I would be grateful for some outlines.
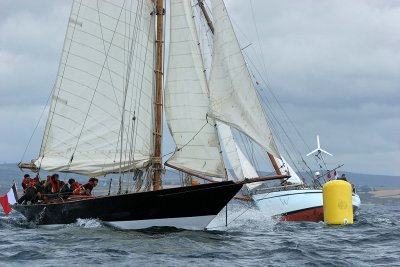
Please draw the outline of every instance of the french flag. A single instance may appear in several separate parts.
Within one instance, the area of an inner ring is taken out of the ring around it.
[[[4,211],[7,215],[11,212],[12,208],[11,209],[10,204],[12,205],[16,203],[18,199],[16,187],[15,183],[14,183],[9,191],[6,195],[0,197],[0,203],[2,206],[4,210]]]

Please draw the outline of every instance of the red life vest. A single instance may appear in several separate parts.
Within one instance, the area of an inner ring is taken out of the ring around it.
[[[24,179],[22,183],[22,184],[23,189],[24,193],[27,187],[28,182],[29,183],[33,186],[35,181],[32,179]]]
[[[55,183],[54,183],[52,179],[50,179],[51,188],[51,192],[53,193],[60,192],[60,183],[58,180],[56,185]]]
[[[71,187],[71,189],[76,190],[74,189],[80,188],[81,185],[77,182],[76,181],[70,185]]]
[[[73,194],[76,195],[85,195],[85,189],[83,185],[79,185],[78,183],[78,186],[75,190],[74,188]]]

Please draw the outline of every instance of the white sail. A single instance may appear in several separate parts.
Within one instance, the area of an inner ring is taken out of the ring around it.
[[[211,0],[214,20],[214,26],[215,32],[214,36],[213,55],[210,80],[210,115],[219,120],[239,130],[247,135],[265,149],[276,157],[280,157],[269,126],[268,121],[258,97],[249,72],[234,32],[224,4],[222,0]]]
[[[281,155],[281,159],[277,158],[275,158],[278,165],[282,174],[284,175],[289,173],[292,176],[286,181],[294,184],[303,184],[303,182],[302,180],[293,169]]]
[[[246,178],[254,178],[259,176],[256,170],[252,164],[251,164],[233,138],[232,132],[229,126],[223,123],[217,122],[218,127],[218,131],[220,139],[228,160],[233,170],[235,175],[234,179],[240,181]]]
[[[209,107],[208,89],[197,35],[195,25],[192,14],[191,2],[187,0],[171,0],[170,37],[169,55],[165,94],[165,109],[168,125],[177,146],[177,150],[167,163],[183,169],[216,177],[225,177],[225,170],[220,149],[214,119],[206,117]]]
[[[150,0],[134,1],[115,0],[111,1],[103,0],[80,0],[73,3],[49,115],[39,157],[35,164],[46,170],[53,171],[65,171],[91,175],[96,175],[142,167],[150,160],[153,152],[153,111],[154,107],[153,94],[154,52],[154,24],[152,14],[153,4]]]

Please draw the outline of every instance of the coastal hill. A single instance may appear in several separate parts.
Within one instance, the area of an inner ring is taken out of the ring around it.
[[[340,171],[340,174],[345,173],[349,181],[350,182],[360,189],[364,187],[377,188],[400,188],[400,176],[378,175],[356,173],[344,171]],[[3,189],[3,186],[7,187],[11,184],[13,180],[17,181],[19,185],[22,180],[24,173],[28,173],[30,172],[22,171],[14,164],[7,163],[3,164],[0,164],[0,190]],[[168,169],[164,180],[164,184],[180,184],[180,177],[177,171]],[[61,174],[61,179],[66,180],[71,177],[75,178],[77,180],[82,183],[86,181],[87,177],[82,176],[74,174]],[[118,179],[118,175],[111,175],[102,179],[102,177],[98,177],[103,184],[109,183],[111,177],[114,184]],[[43,179],[50,174],[44,171],[40,173],[42,178]],[[269,175],[263,173],[261,175]],[[33,176],[35,174],[29,173]]]
[[[356,186],[358,193],[364,204],[369,203],[381,203],[396,202],[400,201],[400,176],[379,175],[363,174],[344,171],[340,171],[340,174],[345,173],[349,181]],[[17,187],[21,190],[20,185],[24,174],[29,172],[20,170],[17,166],[17,164],[0,164],[0,195],[5,194],[10,188],[13,181],[17,181]],[[118,175],[114,174],[106,177],[98,177],[100,182],[96,191],[102,194],[103,193],[108,191],[110,183],[112,184],[111,189],[112,192],[118,188]],[[181,178],[178,172],[172,169],[168,169],[162,183],[166,186],[180,184]],[[80,183],[86,183],[89,177],[73,174],[60,174],[60,179],[66,181],[72,177]],[[46,176],[52,174],[47,172],[43,171],[41,173],[41,179],[45,179]],[[272,175],[269,173],[261,173],[261,175]],[[36,174],[30,173],[32,178]],[[306,179],[309,184],[311,179]]]

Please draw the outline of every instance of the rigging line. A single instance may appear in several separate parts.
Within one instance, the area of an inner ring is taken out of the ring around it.
[[[120,130],[121,136],[120,167],[122,163],[122,159],[123,155],[125,160],[124,165],[126,166],[131,161],[132,157],[131,149],[132,147],[132,143],[130,137],[132,138],[133,133],[130,129],[132,124],[136,121],[129,120],[126,131],[126,135],[125,150],[123,150],[123,138],[125,130],[125,125],[126,101],[128,96],[129,84],[131,80],[133,61],[137,50],[137,46],[140,41],[138,36],[140,31],[140,19],[138,19],[142,17],[143,4],[142,0],[137,6],[133,26],[133,31],[131,29],[132,23],[132,19],[131,12],[129,12],[129,22],[128,26],[129,30],[128,43],[130,42],[129,56],[125,58],[129,59],[128,60],[124,83],[124,100],[123,113]],[[129,110],[129,114],[132,114],[132,109],[133,97],[131,97],[130,107]],[[137,72],[134,71],[132,80],[136,81]],[[127,179],[127,187],[130,180],[131,179]],[[135,101],[137,97],[137,90],[135,90],[136,94]],[[134,36],[131,36],[132,31]],[[131,86],[135,87],[134,84]],[[132,4],[132,0],[130,3]],[[126,18],[126,12],[125,15]]]
[[[100,78],[104,70],[105,66],[105,62],[104,62],[100,72],[100,75],[97,81],[88,109],[84,120],[82,125],[81,130],[77,139],[77,141],[73,151],[71,159],[72,159],[74,154],[76,151],[85,126],[88,118],[89,117],[89,113],[93,103],[93,101],[97,91],[99,83],[100,83]],[[111,48],[111,44],[105,55],[105,61],[106,61]],[[112,37],[110,42],[112,42],[114,38],[116,31],[116,27],[113,32]],[[72,162],[72,160],[70,160],[68,164],[68,168],[69,168]],[[120,16],[121,16],[122,10],[121,8]],[[118,21],[120,20],[120,17],[119,16]]]
[[[292,139],[289,136],[284,128],[276,117],[275,112],[272,112],[272,106],[269,102],[265,95],[262,95],[258,90],[257,92],[261,97],[262,101],[264,102],[266,107],[269,109],[272,116],[279,125],[282,132],[286,135],[287,139],[292,145],[292,149],[297,152],[298,156],[299,157],[300,157],[303,163],[307,165],[307,163],[306,162],[297,148],[294,144]],[[285,116],[285,118],[289,121],[293,128],[296,132],[298,137],[301,139],[308,149],[309,149],[308,145],[305,142],[300,133],[284,109],[271,90],[269,90],[272,95],[274,96],[275,100],[275,101],[279,106]],[[254,66],[254,67],[258,73],[258,69]],[[263,80],[263,81],[265,85],[265,81]]]
[[[20,160],[21,163],[26,154],[28,148],[37,129],[43,116],[52,96],[54,91],[54,86],[53,88],[50,93],[50,94],[47,99],[46,103],[43,109],[35,127],[31,135],[27,144]]]
[[[252,154],[254,151],[252,150],[251,143],[250,139],[245,135],[243,133],[239,132],[239,136],[241,139],[242,143],[244,146],[247,158],[252,164],[253,166],[256,170],[258,174],[260,170],[258,162],[257,162]]]
[[[298,130],[295,126],[294,124],[281,105],[279,101],[278,103],[276,96],[273,93],[272,89],[269,88],[271,86],[266,86],[267,89],[269,89],[270,93],[272,94],[275,99],[275,100],[279,105],[281,109],[284,113],[285,114],[287,119],[289,120],[292,125],[292,127],[296,130],[298,135],[302,140],[304,144],[308,147],[307,143],[304,140]],[[253,66],[253,67],[257,72],[259,75],[259,72],[257,68],[248,56],[249,55],[245,54],[247,58],[248,58],[250,62]],[[263,81],[265,85],[269,83],[268,81],[268,83],[264,80],[263,79],[261,75],[260,74],[262,81]],[[260,97],[264,100],[263,102],[265,101],[262,96]],[[266,106],[269,107],[269,105]],[[265,61],[264,64],[265,66]],[[258,93],[260,94],[259,91]],[[303,160],[305,163],[304,159]],[[273,112],[272,114],[274,114]]]
[[[132,1],[130,1],[130,6],[124,9],[124,32],[125,36],[123,45],[124,47],[124,66],[128,66],[129,58],[125,55],[127,54],[127,45],[129,48],[129,40],[131,40],[131,33],[130,29],[131,23],[131,19]],[[121,117],[120,133],[118,143],[121,142],[121,146],[119,166],[120,166],[119,171],[119,183],[122,183],[122,177],[126,177],[124,172],[121,177],[122,170],[121,165],[122,165],[123,143],[124,118],[125,114],[126,97],[126,89],[123,92],[123,105],[121,109],[122,116]],[[123,72],[122,83],[122,88],[127,88],[129,84],[128,71]],[[126,188],[125,193],[128,193],[129,187],[129,176],[125,182]],[[126,152],[126,147],[129,141],[127,136],[125,144],[125,150]],[[127,23],[127,14],[129,11],[129,23]],[[126,4],[125,0],[121,8],[124,8]],[[126,165],[126,155],[125,157],[124,168]],[[133,51],[128,50],[130,54]],[[128,129],[128,133],[130,124],[129,122]],[[128,58],[128,62],[126,62],[127,57]],[[129,29],[127,34],[127,28]],[[128,38],[125,37],[128,36]],[[120,185],[119,188],[120,191]],[[128,41],[128,46],[127,44]]]
[[[106,53],[106,44],[104,36],[103,29],[101,21],[100,10],[98,0],[97,3],[97,11],[100,29],[102,44],[103,42],[103,52]],[[109,65],[109,61],[107,57],[106,60],[107,68],[111,84],[113,90],[114,96],[117,106],[119,106],[118,97],[117,99],[116,90],[117,89],[114,85],[113,78],[112,79],[111,69]],[[118,27],[119,19],[116,24],[117,26],[115,27]],[[109,43],[110,47],[112,46],[112,42]],[[124,54],[125,52],[125,46],[124,48]]]
[[[252,19],[254,26],[254,27],[256,31],[256,35],[258,40],[258,44],[259,52],[261,55],[261,62],[262,62],[265,74],[267,74],[267,70],[264,58],[263,51],[261,48],[261,42],[259,33],[256,21],[255,20],[256,16],[255,15],[253,3],[253,0],[250,0],[250,6],[252,14]]]
[[[196,26],[195,19],[195,7],[194,9],[192,5],[191,11],[192,15],[192,19],[191,24],[192,22],[196,31],[195,38],[196,43],[198,44],[198,48],[200,53],[199,55],[201,60],[201,67],[203,71],[204,78],[206,83],[206,86],[208,101],[210,101],[210,96],[209,87],[206,70],[205,63],[205,59],[202,52],[201,47],[200,48],[201,41],[199,38],[199,32]],[[217,127],[217,123],[215,119],[213,119],[214,123],[214,124],[209,123],[213,128],[214,129],[214,133],[217,137],[216,139],[217,143],[217,147],[218,149],[221,162],[223,162],[222,151],[222,149],[218,131]],[[225,179],[228,179],[227,170],[225,164],[223,164],[223,165],[225,172]],[[208,123],[208,116],[206,113],[206,123]]]
[[[273,90],[272,86],[271,85],[268,81],[264,80],[263,76],[260,73],[258,69],[247,54],[246,55],[249,60],[249,62],[252,66],[252,69],[254,69],[259,77],[263,83],[265,87],[270,93],[273,97],[275,101],[278,105],[281,110],[294,129],[301,140],[307,148],[307,149],[311,150],[311,149],[305,141],[298,129],[295,125],[286,111],[281,104]]]
[[[147,37],[146,47],[141,47],[146,50],[145,51],[144,58],[144,65],[142,69],[141,78],[142,76],[139,93],[139,97],[137,99],[137,94],[138,92],[136,91],[135,103],[134,108],[135,111],[137,110],[137,116],[136,116],[136,112],[133,113],[139,121],[140,116],[142,96],[145,73],[147,59],[148,55],[148,50],[149,52],[148,46],[150,42],[150,36],[152,28],[152,17],[150,17],[149,21],[149,25]],[[132,155],[133,161],[134,159],[134,154],[135,156],[137,145],[136,147],[137,141],[139,123],[136,123],[136,119],[132,128],[133,129],[132,134],[132,140],[133,140],[131,148]]]
[[[134,160],[134,156],[132,154],[132,147],[133,145],[132,141],[134,138],[134,131],[130,128],[134,129],[136,124],[136,110],[134,109],[133,113],[133,117],[129,119],[129,121],[127,129],[126,128],[127,133],[127,137],[125,148],[125,158],[128,158],[128,162],[132,162]],[[131,28],[132,22],[132,12],[129,11],[129,22],[128,27],[125,27],[125,32],[126,32],[128,28],[128,37],[129,37],[126,41],[128,41],[128,46],[130,41],[134,42],[135,38],[131,38],[131,34],[132,32]],[[125,82],[124,86],[129,86],[129,80],[128,73],[125,74],[127,75],[125,78],[124,82]],[[129,112],[130,116],[132,113],[132,106],[133,98],[131,95],[131,100]],[[139,7],[138,6],[136,13],[135,19],[135,23],[133,24],[136,24],[137,20]],[[129,1],[130,6],[129,10],[131,10],[133,1]],[[128,21],[127,16],[128,12],[125,12],[125,21]],[[128,180],[127,187],[128,189],[128,184],[130,180],[131,179],[127,178]],[[129,58],[125,55],[124,59]],[[133,49],[132,53],[134,53],[135,49]],[[124,42],[124,47],[125,45],[126,42]],[[131,54],[131,58],[133,55]],[[135,99],[136,101],[136,97],[135,95]],[[132,79],[135,80],[135,78]],[[131,177],[134,178],[134,176]],[[130,132],[130,137],[129,135]]]
[[[185,147],[191,142],[195,139],[195,138],[203,129],[208,123],[209,125],[208,120],[197,132],[187,143],[182,146],[183,147],[177,148],[176,152],[177,151],[178,151],[182,150]]]
[[[130,130],[132,125],[133,130],[136,126],[136,110],[137,94],[137,90],[135,90],[136,94],[135,98],[135,102],[132,119],[129,122],[127,132],[127,141],[125,147],[125,158],[128,157],[129,162],[134,161],[135,157],[134,156],[134,150],[132,150],[132,146],[135,150],[136,146],[132,141],[135,137],[135,132]],[[140,31],[139,17],[142,18],[142,13],[139,13],[139,9],[141,12],[143,8],[143,0],[138,5],[133,26],[134,37],[129,39],[132,43],[131,45],[132,49],[129,60],[130,62],[130,68],[132,68],[132,64],[134,55],[138,48],[136,47],[141,40],[137,40],[137,36]],[[127,73],[126,82],[126,87],[130,86],[129,85],[131,70]],[[132,96],[130,105],[129,114],[132,114],[133,98]],[[131,27],[132,23],[129,23],[129,36],[132,32]],[[132,80],[134,81],[138,80],[136,78],[137,73],[135,70],[134,76]],[[136,177],[137,179],[137,174],[132,173],[132,181]],[[128,191],[130,179],[127,179],[127,185],[126,190]],[[132,22],[132,17],[130,12],[129,17],[130,22]],[[142,91],[142,87],[140,87],[140,91]],[[129,132],[130,134],[130,142],[129,139]],[[132,0],[130,3],[132,4]],[[143,80],[143,74],[142,77]],[[129,142],[129,147],[128,145]]]
[[[233,219],[228,223],[227,223],[223,226],[226,227],[228,226],[235,221],[245,213],[251,209],[252,208],[254,207],[251,204],[246,206],[248,207],[241,213]],[[220,226],[217,226],[208,228],[206,229],[217,229],[222,227]]]
[[[133,59],[136,49],[135,45],[137,42],[138,30],[134,32],[132,39],[130,33],[129,33],[129,37],[128,41],[131,41],[129,49],[129,53],[127,65],[124,82],[123,87],[124,87],[123,94],[123,98],[122,115],[120,127],[120,159],[119,163],[120,169],[120,175],[121,175],[123,152],[123,146],[125,121],[126,105],[127,98],[129,86],[129,82],[131,74],[132,68]],[[134,27],[138,23],[139,9],[139,4],[135,13]],[[129,31],[130,31],[130,29],[132,18],[133,17],[129,16],[130,20],[129,26]],[[125,149],[129,141],[128,139],[128,135],[125,146]],[[128,129],[129,129],[130,124],[129,122]],[[125,158],[126,160],[126,153]]]
[[[52,103],[49,108],[49,115],[45,128],[45,132],[43,136],[40,152],[40,153],[42,155],[42,159],[44,156],[44,152],[46,148],[49,136],[48,132],[49,132],[51,126],[53,121],[58,100],[58,97],[61,91],[61,86],[63,82],[64,73],[65,73],[66,66],[62,69],[62,73],[59,77],[60,77],[60,86],[56,96],[53,100]],[[68,25],[64,40],[63,49],[62,51],[65,51],[64,48],[66,45],[67,35],[70,28]],[[72,41],[69,45],[65,61],[66,62],[68,61],[71,48],[72,44]],[[76,17],[76,21],[77,21],[80,13],[80,11],[82,4],[82,0],[81,0],[79,4],[79,5]],[[72,34],[71,39],[73,39],[75,35],[75,31],[77,23],[74,23],[74,26],[72,28]],[[74,2],[71,7],[69,19],[71,19],[73,12],[74,4],[76,1],[74,0]],[[58,72],[59,73],[62,65],[62,61],[63,57],[60,57],[59,67]],[[57,93],[56,92],[56,85],[57,81],[56,81],[53,88],[53,94]],[[40,161],[40,166],[37,167],[40,169],[41,163]]]
[[[125,0],[123,4],[121,7],[121,13],[123,9],[125,11],[124,15],[125,13],[124,30],[125,28],[124,37],[123,52],[124,56],[127,53],[126,42],[127,36],[130,37],[130,35],[126,33],[126,10],[127,12],[126,8],[124,8],[126,2]],[[113,167],[116,168],[114,167],[118,164],[117,163],[116,159],[118,154],[117,151],[118,146],[116,146],[116,150],[114,154],[114,156],[113,163],[114,161]],[[125,73],[123,71],[122,76],[122,85],[123,89],[125,85],[124,81],[124,77]],[[119,104],[117,100],[117,106],[121,108],[121,118],[124,111],[123,109]],[[121,136],[121,132],[119,132],[117,141],[117,145],[120,141],[123,142],[120,140]],[[123,58],[123,65],[126,66],[127,66],[127,62],[125,61],[127,57],[125,56]],[[117,99],[116,93],[114,90],[115,98]],[[110,48],[112,43],[110,41]],[[116,25],[118,26],[118,21]]]
[[[98,0],[97,3],[97,11],[99,24],[100,28],[101,38],[103,45],[104,54],[107,54],[106,48],[106,44],[104,36],[103,30],[100,13],[99,2]],[[113,91],[115,100],[118,107],[120,106],[116,92],[116,88],[114,85],[109,64],[108,57],[105,58],[106,62],[109,76],[111,84],[112,90]],[[121,14],[116,23],[116,25],[114,31],[116,31],[116,27],[117,28],[120,21]],[[115,168],[116,161],[114,156],[114,161],[113,168]],[[121,13],[124,8],[123,7],[125,4],[125,0],[124,3],[121,7]],[[110,49],[112,45],[112,39],[109,43]],[[126,51],[126,49],[124,45],[124,54]],[[116,142],[119,142],[119,137],[118,135],[118,141]],[[126,33],[123,35],[126,36]],[[104,14],[103,11],[102,14]]]

